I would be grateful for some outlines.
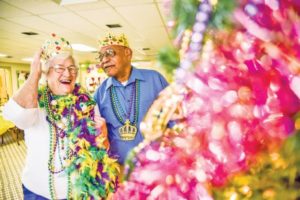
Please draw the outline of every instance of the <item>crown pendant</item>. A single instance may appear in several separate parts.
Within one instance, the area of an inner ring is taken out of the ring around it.
[[[137,130],[136,126],[130,124],[130,120],[128,118],[125,122],[125,124],[123,126],[119,128],[119,133],[122,140],[131,141],[129,140],[134,140],[135,136],[136,136]]]

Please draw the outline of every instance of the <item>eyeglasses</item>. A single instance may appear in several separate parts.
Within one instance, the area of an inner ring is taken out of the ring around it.
[[[112,49],[108,49],[106,50],[102,53],[103,52],[98,52],[99,56],[98,54],[97,60],[98,58],[100,62],[102,62],[105,56],[106,57],[114,57],[116,55],[116,51]]]
[[[63,72],[67,69],[69,72],[69,73],[74,75],[75,74],[78,72],[78,68],[77,67],[73,65],[66,67],[65,67],[61,65],[55,65],[52,67],[54,70],[54,71],[60,74],[65,73]]]

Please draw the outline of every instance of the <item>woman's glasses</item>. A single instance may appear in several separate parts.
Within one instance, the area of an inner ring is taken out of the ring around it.
[[[69,73],[73,75],[77,73],[78,72],[78,68],[76,66],[72,65],[68,67],[65,67],[61,65],[55,65],[52,67],[54,70],[54,71],[60,74],[65,73],[63,72],[67,69],[69,72]]]
[[[101,63],[103,61],[104,57],[114,57],[116,55],[116,51],[112,49],[107,49],[102,53],[103,52],[98,52],[99,54],[97,58]]]

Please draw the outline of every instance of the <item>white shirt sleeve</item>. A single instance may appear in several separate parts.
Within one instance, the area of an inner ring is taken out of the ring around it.
[[[35,123],[38,119],[38,108],[29,108],[31,109],[21,107],[13,98],[9,98],[11,99],[4,105],[3,110],[3,117],[8,120],[12,121],[18,128],[22,129],[26,129],[34,125]]]

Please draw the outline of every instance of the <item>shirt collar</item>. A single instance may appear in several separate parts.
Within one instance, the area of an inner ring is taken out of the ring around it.
[[[141,72],[141,71],[132,66],[132,69],[131,74],[127,83],[127,85],[132,83],[135,82],[136,78],[138,80],[145,80],[145,78]],[[114,78],[113,77],[109,77],[107,81],[106,90],[110,88],[112,85],[115,86],[122,86],[122,84]]]

